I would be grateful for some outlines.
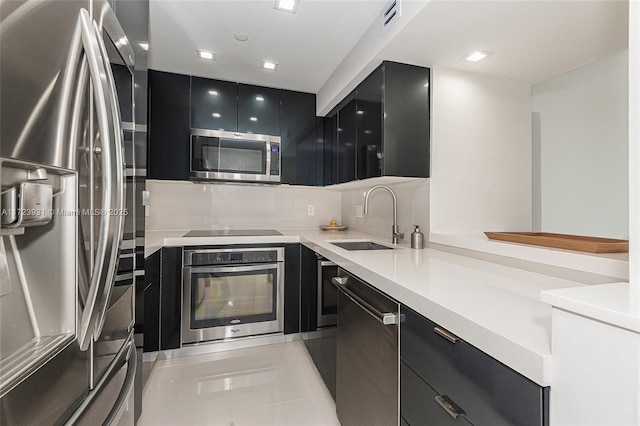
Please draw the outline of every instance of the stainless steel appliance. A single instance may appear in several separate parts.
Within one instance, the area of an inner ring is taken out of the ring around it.
[[[280,144],[281,138],[277,136],[238,133],[214,130],[196,129],[191,129],[191,154],[190,175],[192,180],[208,180],[237,181],[263,183],[280,183]]]
[[[212,340],[271,333],[283,333],[284,247],[269,247],[267,248],[244,248],[184,250],[182,321],[181,343],[185,344]]]
[[[0,169],[3,196],[1,203],[25,207],[1,222],[0,267],[5,283],[0,291],[1,335],[0,384],[0,424],[128,423],[133,381],[137,363],[132,342],[134,298],[133,278],[116,280],[127,211],[124,170],[125,139],[122,131],[121,112],[126,105],[133,109],[133,49],[106,0],[44,1],[3,1],[0,5],[2,66],[0,73],[1,94]],[[120,90],[114,77],[119,71],[128,90]]]
[[[283,234],[275,230],[267,229],[259,229],[255,230],[251,229],[215,229],[213,230],[193,230],[184,235],[186,237],[197,237],[232,236],[279,236]]]
[[[336,391],[336,410],[341,424],[345,426],[360,425],[383,426],[398,425],[400,420],[399,405],[399,304],[344,270],[339,269],[338,276],[331,279],[338,289]]]

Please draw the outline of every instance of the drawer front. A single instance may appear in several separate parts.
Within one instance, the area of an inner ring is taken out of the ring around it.
[[[402,310],[406,318],[401,330],[401,358],[408,365],[425,381],[439,393],[447,395],[466,412],[467,419],[475,425],[548,425],[548,388],[543,388],[461,339],[453,343],[434,331],[436,324],[403,306]]]
[[[403,362],[401,362],[401,418],[407,425],[422,426],[444,426],[448,425],[469,426],[470,423],[465,419],[464,415],[454,418],[441,407],[436,401],[437,393],[413,371]]]

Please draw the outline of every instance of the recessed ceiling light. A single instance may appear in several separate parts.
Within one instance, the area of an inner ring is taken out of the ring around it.
[[[214,52],[197,49],[197,56],[202,59],[210,60],[214,61],[215,59],[216,53]]]
[[[259,95],[258,94],[255,98],[256,101],[262,102],[264,101],[264,97]]]
[[[364,114],[364,111],[362,110],[357,110],[357,114],[360,115]]]
[[[220,118],[221,116],[222,115],[218,113],[214,113],[211,115],[215,118]]]
[[[250,121],[254,122],[258,121],[258,118],[256,117],[250,117]]]
[[[477,50],[479,51],[474,51],[468,55],[463,58],[463,59],[468,61],[475,62],[479,61],[492,54],[490,52],[482,51]]]
[[[209,95],[216,96],[218,96],[218,92],[214,90],[210,90],[208,91]]]
[[[299,1],[297,0],[276,0],[274,8],[277,10],[279,10],[291,13],[296,13]]]
[[[241,32],[237,32],[234,34],[234,38],[239,41],[243,42],[247,41],[249,37],[246,33]]]
[[[149,43],[145,42],[139,42],[138,44],[140,48],[144,50],[144,51],[148,51],[149,47]]]
[[[272,70],[276,70],[279,64],[271,61],[262,61],[262,67],[263,69]]]

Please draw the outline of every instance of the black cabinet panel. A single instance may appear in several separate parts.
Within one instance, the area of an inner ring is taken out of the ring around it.
[[[237,96],[237,84],[230,82],[214,80],[197,77],[191,77],[191,127],[195,128],[206,129],[230,131],[237,131],[238,125]]]
[[[337,183],[338,143],[338,115],[336,111],[324,118],[323,149],[324,158],[323,185],[329,185]]]
[[[355,180],[356,176],[356,162],[357,108],[357,101],[352,99],[338,111],[338,136],[337,183],[349,182]]]
[[[149,114],[148,141],[148,177],[152,179],[187,180],[189,176],[189,76],[149,70]]]
[[[282,172],[281,183],[307,185],[315,185],[317,180],[317,163],[316,120],[316,96],[312,94],[281,90],[281,100],[280,108],[281,150]],[[263,103],[268,102],[266,98]]]
[[[301,298],[301,332],[315,331],[316,327],[316,322],[317,308],[316,304],[317,284],[317,265],[318,257],[314,251],[302,245],[301,246]]]
[[[361,179],[382,176],[382,142],[383,120],[383,106],[382,102],[383,96],[383,68],[378,68],[363,81],[356,89],[357,112],[356,117],[357,134],[356,138],[357,178]]]
[[[453,344],[433,331],[436,324],[403,306],[402,310],[406,321],[402,323],[401,342],[401,358],[408,365],[425,381],[440,394],[445,394],[464,410],[469,421],[476,425],[541,425],[548,424],[548,388],[543,388],[464,341],[460,340]]]
[[[158,250],[145,260],[145,277],[144,300],[144,324],[140,324],[136,323],[136,331],[137,333],[140,326],[144,334],[144,351],[149,352],[158,351],[160,347],[160,274],[161,276],[160,264],[161,250]]]
[[[180,340],[181,318],[181,304],[182,284],[181,286],[182,251],[182,247],[162,247],[161,258],[160,305],[160,321],[161,326],[160,339],[160,350],[180,348]]]
[[[121,116],[121,121],[126,122],[133,122],[133,104],[132,102],[133,98],[132,75],[127,66],[113,63],[111,65],[119,103]]]
[[[436,402],[435,398],[438,394],[412,370],[403,362],[401,362],[400,371],[401,369],[401,388],[400,392],[401,408],[401,417],[408,425],[425,426],[441,426],[450,425],[467,426],[471,424],[462,416],[454,418],[450,415]]]
[[[385,89],[384,102],[384,176],[429,177],[430,169],[430,139],[429,85],[430,71],[426,68],[386,61],[382,64],[384,68],[384,85]]]
[[[284,333],[288,334],[300,332],[300,244],[285,244],[285,277],[284,300]]]
[[[242,133],[251,133],[277,136],[280,135],[280,90],[271,88],[242,84],[238,84],[238,100],[237,107],[238,113],[237,130]]]

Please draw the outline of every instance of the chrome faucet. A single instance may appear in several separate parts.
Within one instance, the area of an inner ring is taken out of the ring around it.
[[[378,189],[385,189],[391,194],[393,203],[393,216],[392,239],[392,243],[396,244],[404,238],[404,233],[400,233],[398,229],[397,216],[397,198],[393,190],[389,186],[385,185],[375,185],[368,190],[365,194],[364,201],[364,214],[367,215],[368,211],[369,198],[372,192]]]

